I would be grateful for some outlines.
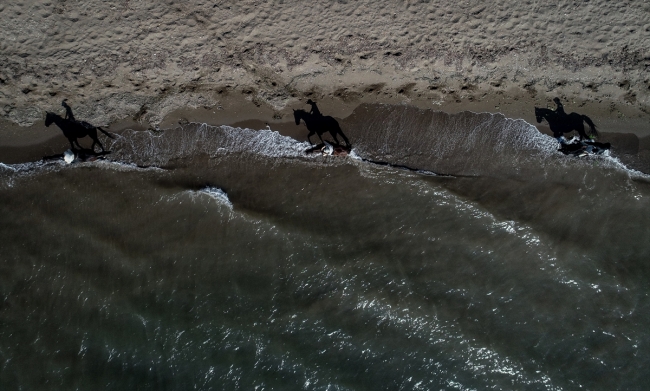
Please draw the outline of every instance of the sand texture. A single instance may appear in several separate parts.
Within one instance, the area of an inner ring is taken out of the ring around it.
[[[68,97],[78,117],[100,125],[131,117],[148,126],[159,124],[168,113],[181,107],[220,109],[228,96],[243,96],[257,106],[267,106],[281,117],[285,111],[310,97],[356,104],[365,101],[423,102],[433,108],[452,103],[482,104],[500,94],[544,102],[557,95],[569,102],[599,103],[597,113],[606,108],[606,115],[648,117],[650,102],[650,2],[644,0],[628,1],[519,1],[412,1],[378,0],[305,2],[293,0],[179,1],[20,0],[0,2],[0,115],[22,126],[42,120],[45,110],[61,110],[60,101]],[[483,105],[493,111],[502,111],[498,104]]]

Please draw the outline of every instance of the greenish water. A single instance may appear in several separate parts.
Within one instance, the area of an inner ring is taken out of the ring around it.
[[[109,161],[68,165],[58,162],[0,166],[0,385],[2,389],[338,390],[643,389],[648,382],[650,218],[648,179],[610,158],[569,159],[555,152],[553,141],[527,124],[496,116],[467,114],[455,117],[384,106],[357,112],[343,124],[359,156],[456,176],[423,175],[348,158],[304,156],[305,146],[273,132],[193,125],[161,133],[127,132],[113,143]]]

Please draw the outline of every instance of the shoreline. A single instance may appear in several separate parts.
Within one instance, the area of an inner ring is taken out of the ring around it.
[[[107,123],[95,122],[81,114],[75,114],[78,118],[118,132],[127,128],[138,130],[153,128],[165,129],[176,126],[180,122],[195,122],[213,125],[236,125],[249,122],[267,124],[281,124],[292,120],[291,109],[305,109],[309,107],[305,102],[309,99],[315,100],[323,114],[339,119],[347,118],[360,104],[373,103],[395,105],[405,105],[453,114],[464,112],[500,114],[512,119],[521,119],[541,129],[546,128],[545,121],[541,125],[535,122],[534,107],[546,107],[554,109],[551,95],[530,97],[524,90],[512,89],[505,92],[484,93],[480,99],[464,96],[455,100],[433,101],[427,96],[387,96],[379,94],[369,94],[348,100],[325,95],[315,96],[309,91],[294,99],[292,103],[279,110],[244,93],[231,92],[221,97],[218,104],[211,106],[198,107],[182,106],[169,111],[155,124],[148,122],[142,112],[125,116]],[[562,100],[567,113],[576,112],[589,116],[596,124],[599,130],[608,133],[632,133],[642,138],[650,135],[650,115],[632,105],[608,100],[599,102],[587,100]],[[0,147],[30,145],[29,137],[37,143],[56,136],[43,123],[43,118],[28,126],[22,126],[5,118],[0,118]],[[64,113],[59,101],[56,105],[48,110],[60,114]],[[72,111],[83,113],[89,111],[86,107],[74,105]]]
[[[28,0],[0,5],[0,26],[6,37],[0,43],[0,128],[0,160],[39,156],[67,146],[59,131],[42,126],[45,111],[62,113],[61,100],[67,99],[77,118],[118,133],[125,129],[169,128],[185,122],[265,128],[266,124],[300,140],[304,135],[292,124],[292,109],[305,108],[308,98],[317,102],[322,113],[340,119],[348,117],[357,106],[366,103],[405,105],[445,112],[498,113],[536,125],[533,107],[553,107],[552,98],[559,97],[568,111],[588,115],[604,133],[629,154],[644,149],[650,133],[650,25],[645,17],[650,11],[647,1],[634,0],[624,5],[604,0],[576,3],[443,1],[395,3],[385,0],[306,4],[292,0],[274,2],[243,0],[236,2],[167,2],[153,6],[145,2],[58,1]],[[543,123],[538,129],[547,132]]]
[[[244,95],[230,94],[221,105],[210,108],[181,108],[170,112],[162,120],[157,128],[163,130],[174,128],[187,123],[205,123],[212,126],[224,125],[259,130],[268,126],[283,135],[291,137],[299,141],[307,141],[307,131],[303,124],[295,126],[291,109],[309,108],[305,103],[278,111],[268,105],[257,102]],[[344,126],[346,118],[363,103],[371,103],[412,106],[421,109],[444,112],[452,115],[464,112],[501,114],[511,119],[521,119],[537,127],[540,132],[551,136],[547,123],[537,124],[534,115],[534,106],[551,107],[550,103],[513,93],[509,96],[501,94],[476,102],[451,102],[434,105],[423,99],[384,99],[380,96],[368,95],[353,102],[345,102],[337,98],[325,98],[317,102],[322,113],[334,117]],[[605,111],[603,105],[591,102],[565,102],[566,112],[576,111],[590,116],[598,127],[601,134],[598,140],[612,143],[612,153],[632,168],[648,173],[650,169],[650,122],[630,108],[624,106],[616,112]],[[37,161],[43,157],[60,153],[69,147],[68,141],[56,126],[46,128],[41,120],[28,127],[23,127],[0,118],[0,162],[9,164]],[[141,131],[153,128],[131,116],[104,126],[106,130],[118,134],[128,129]],[[504,107],[500,112],[487,111],[491,106]]]

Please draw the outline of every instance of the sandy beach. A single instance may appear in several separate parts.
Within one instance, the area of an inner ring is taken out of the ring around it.
[[[451,112],[466,110],[496,112],[533,122],[533,106],[551,106],[553,96],[563,98],[567,110],[590,114],[604,131],[630,131],[642,137],[650,134],[650,79],[647,72],[650,65],[650,5],[645,1],[611,2],[603,0],[586,2],[562,1],[552,4],[536,1],[458,1],[422,2],[364,1],[304,3],[295,1],[171,1],[156,3],[129,0],[117,2],[61,0],[45,1],[30,0],[0,4],[0,29],[4,32],[0,45],[0,111],[3,121],[0,137],[3,145],[10,145],[18,132],[10,130],[12,122],[26,128],[41,122],[45,111],[61,111],[60,101],[67,97],[77,116],[100,126],[131,119],[147,128],[172,122],[166,119],[184,109],[203,109],[207,112],[227,111],[244,100],[252,104],[238,114],[220,113],[210,119],[232,123],[250,118],[282,123],[292,108],[303,107],[307,98],[316,99],[326,113],[343,119],[360,103],[377,102],[407,104]],[[42,127],[27,136],[39,140]]]
[[[544,3],[536,2],[378,2],[363,1],[305,4],[291,1],[191,2],[168,2],[160,4],[133,1],[111,2],[62,0],[49,2],[29,1],[0,5],[0,27],[5,35],[0,43],[0,124],[0,155],[5,163],[25,161],[59,151],[67,142],[57,129],[42,126],[45,111],[63,112],[60,102],[66,98],[79,118],[119,133],[123,129],[169,128],[188,121],[264,128],[267,124],[289,136],[304,139],[306,130],[291,127],[291,109],[306,108],[306,99],[314,99],[325,114],[344,119],[361,103],[403,104],[452,113],[465,111],[498,113],[535,123],[533,107],[553,107],[552,97],[564,99],[566,109],[590,116],[603,133],[624,133],[628,136],[604,136],[637,168],[650,167],[650,106],[650,51],[650,5],[643,1],[613,3],[605,1]],[[543,122],[539,130],[549,133]]]

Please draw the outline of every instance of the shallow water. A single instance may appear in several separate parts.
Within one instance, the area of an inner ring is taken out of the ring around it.
[[[449,115],[399,106],[363,106],[342,124],[358,156],[426,170],[428,176],[353,159],[303,155],[307,146],[273,132],[198,125],[158,133],[126,132],[111,145],[110,161],[66,165],[60,162],[0,166],[0,293],[0,384],[3,389],[290,389],[325,390],[642,389],[648,383],[649,333],[650,188],[648,178],[610,157],[568,158],[556,152],[554,141],[526,123],[488,114]]]

